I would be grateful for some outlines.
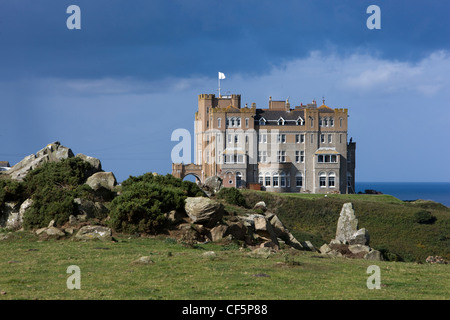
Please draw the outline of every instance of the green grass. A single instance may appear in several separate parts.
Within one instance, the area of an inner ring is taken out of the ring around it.
[[[322,257],[317,253],[294,251],[281,251],[265,259],[248,257],[248,250],[240,250],[232,246],[225,250],[218,244],[199,245],[196,249],[158,238],[135,238],[119,237],[119,242],[78,242],[67,240],[38,242],[37,238],[25,232],[17,232],[12,239],[0,241],[0,291],[7,292],[0,299],[167,299],[178,300],[191,299],[238,300],[257,299],[281,300],[302,299],[450,299],[450,265],[439,265],[387,262]],[[366,286],[368,265],[377,264],[381,270],[381,290],[369,290]],[[78,265],[81,271],[81,290],[67,290],[66,282],[69,275],[66,271],[69,265]],[[132,262],[141,256],[151,256],[154,264],[133,266]],[[218,254],[215,258],[205,258],[202,253],[213,250]]]
[[[269,209],[278,215],[286,226],[299,241],[310,240],[317,248],[335,237],[337,221],[343,204],[347,202],[352,202],[360,228],[366,228],[371,236],[370,245],[373,247],[410,262],[419,261],[424,262],[429,255],[439,255],[450,261],[450,209],[438,203],[427,201],[411,202],[404,202],[390,195],[371,195],[361,194],[345,195],[331,194],[326,196],[314,194],[277,194],[265,192],[258,192],[246,190],[243,193],[249,206],[253,206],[257,201],[265,201]],[[420,224],[416,222],[415,213],[425,209],[438,219],[432,224]]]

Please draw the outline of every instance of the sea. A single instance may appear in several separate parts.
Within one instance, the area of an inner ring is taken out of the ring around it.
[[[364,193],[366,189],[376,190],[377,191],[394,196],[399,199],[404,201],[421,199],[424,200],[430,200],[441,203],[450,208],[450,182],[356,182],[356,192],[360,192]]]

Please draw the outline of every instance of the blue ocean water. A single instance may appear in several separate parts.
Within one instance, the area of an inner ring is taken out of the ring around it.
[[[430,200],[441,203],[449,207],[450,207],[450,182],[356,182],[356,192],[360,191],[364,193],[365,189],[370,189],[382,192],[384,194],[392,195],[402,200],[418,200],[416,199]]]

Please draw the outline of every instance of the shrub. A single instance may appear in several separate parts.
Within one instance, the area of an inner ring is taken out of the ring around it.
[[[24,197],[24,185],[23,183],[7,179],[1,180],[0,181],[0,209],[4,204],[6,202],[20,202]]]
[[[121,195],[115,198],[111,203],[110,222],[111,227],[119,232],[132,233],[140,232],[145,233],[154,233],[160,230],[164,225],[166,221],[165,214],[173,210],[184,210],[184,201],[187,196],[200,196],[204,195],[203,191],[194,183],[187,181],[183,181],[170,175],[162,176],[148,173],[138,177],[131,177],[122,183],[122,191]]]
[[[247,207],[246,201],[244,197],[239,190],[233,187],[229,188],[222,188],[219,192],[218,191],[217,198],[222,199],[224,199],[227,203],[244,207]]]
[[[78,158],[70,158],[55,162],[49,162],[38,168],[28,173],[23,182],[24,194],[26,198],[32,197],[33,203],[31,208],[25,212],[24,219],[24,227],[28,229],[47,226],[51,220],[55,221],[56,225],[62,225],[68,221],[70,215],[76,215],[78,212],[77,207],[73,200],[78,197],[82,196],[86,196],[92,192],[89,186],[83,186],[92,167],[90,164]]]
[[[429,211],[422,210],[417,212],[414,215],[414,222],[421,224],[432,224],[436,221],[436,217],[432,215]]]

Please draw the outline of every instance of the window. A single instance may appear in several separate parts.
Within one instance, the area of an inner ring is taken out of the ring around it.
[[[339,119],[340,127],[341,129],[343,125],[343,119],[341,118]]]
[[[278,134],[277,137],[277,142],[280,143],[286,143],[286,135],[284,134]]]
[[[261,132],[258,136],[258,142],[261,143],[267,143],[267,134],[261,134]]]
[[[332,142],[332,134],[328,134],[328,143],[331,144]]]
[[[295,161],[298,163],[301,162],[303,163],[304,161],[304,151],[296,151]]]
[[[206,125],[207,128],[209,128],[209,120],[207,120]]]
[[[319,126],[322,127],[323,125],[323,119],[321,118],[319,118]]]
[[[228,134],[228,143],[231,144],[232,142],[232,135],[230,134]]]
[[[304,120],[300,117],[299,117],[296,122],[297,125],[299,125],[303,126],[304,124]]]
[[[326,174],[323,172],[322,171],[319,175],[319,186],[322,187],[326,187]]]
[[[334,127],[334,118],[330,118],[329,123],[330,127]]]
[[[247,134],[245,136],[245,143],[248,143],[249,142],[249,138]]]
[[[235,119],[233,118],[231,118],[231,126],[234,127],[235,127]]]
[[[217,120],[217,124],[218,128],[221,128],[221,118],[218,118]]]
[[[279,187],[279,177],[278,173],[275,173],[273,177],[273,187]]]
[[[234,143],[237,143],[235,144],[239,143],[239,135],[237,134],[235,135],[234,136]]]
[[[310,117],[310,123],[311,127],[314,127],[314,118]]]
[[[245,118],[245,125],[248,129],[249,125],[249,118]]]
[[[299,172],[296,176],[296,187],[300,187],[299,188],[303,186],[303,178],[301,173]]]
[[[310,139],[311,137],[310,142],[313,143],[314,143],[314,134],[311,134]]]
[[[337,163],[337,156],[335,155],[318,155],[318,163]]]
[[[262,117],[259,121],[259,125],[261,126],[266,124],[266,120],[263,118]]]
[[[342,134],[340,134],[339,137],[339,143],[342,143]]]
[[[323,143],[325,142],[325,136],[326,135],[322,134],[320,136],[320,142]]]
[[[328,124],[328,118],[324,118],[324,126],[326,126],[327,128]]]
[[[236,121],[236,125],[237,127],[241,127],[241,118],[237,118]]]
[[[226,127],[228,128],[230,124],[230,122],[228,118],[226,120]]]
[[[278,125],[284,125],[285,121],[282,117],[280,117],[277,122]]]
[[[296,134],[296,143],[304,143],[304,134]]]
[[[265,179],[265,186],[270,186],[271,184],[271,180],[270,176],[266,174]]]
[[[286,188],[286,177],[284,173],[282,173],[280,182],[280,186],[284,188],[285,186]]]
[[[258,162],[264,163],[267,162],[267,151],[259,151],[258,154]]]
[[[277,161],[278,163],[282,163],[286,162],[286,151],[277,151]]]
[[[328,176],[328,187],[332,187],[331,188],[335,187],[335,174],[334,172],[330,172]]]
[[[259,184],[262,185],[263,185],[263,176],[261,173],[259,176]]]

